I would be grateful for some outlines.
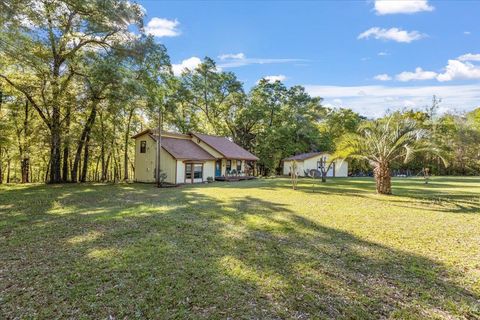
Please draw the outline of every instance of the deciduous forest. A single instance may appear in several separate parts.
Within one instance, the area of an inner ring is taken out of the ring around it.
[[[278,81],[261,80],[251,88],[246,88],[234,73],[217,68],[215,61],[207,56],[196,69],[185,69],[180,76],[174,76],[166,47],[144,32],[144,13],[139,5],[123,0],[87,1],[13,0],[0,2],[0,183],[110,181],[115,182],[132,180],[134,171],[133,161],[134,153],[133,134],[148,127],[155,127],[158,113],[163,115],[163,129],[185,133],[192,131],[227,136],[259,157],[259,172],[264,175],[278,174],[282,158],[293,154],[320,150],[334,152],[343,136],[357,132],[362,123],[382,120],[369,119],[347,108],[329,108],[323,105],[321,98],[310,96],[302,86],[288,87]],[[391,170],[416,175],[427,166],[433,174],[477,175],[480,168],[480,109],[469,112],[438,114],[441,97],[433,97],[431,106],[413,110],[394,105],[396,118],[409,118],[428,134],[428,139],[445,152],[448,166],[436,155],[424,152],[407,164],[400,161],[393,163]],[[351,174],[368,174],[372,170],[363,160],[351,160]]]

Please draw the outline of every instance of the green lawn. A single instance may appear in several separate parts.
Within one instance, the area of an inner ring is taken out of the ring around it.
[[[300,180],[298,191],[292,191],[288,179],[278,179],[190,186],[160,190],[145,184],[116,185],[0,186],[0,318],[149,319],[312,319],[333,318],[356,319],[392,318],[411,319],[480,319],[480,178],[433,178],[428,186],[420,179],[394,179],[394,196],[376,196],[371,178],[331,179],[312,193],[311,180]]]

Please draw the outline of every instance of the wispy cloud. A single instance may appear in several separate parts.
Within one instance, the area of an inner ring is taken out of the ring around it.
[[[359,34],[358,39],[367,39],[372,38],[380,40],[390,40],[402,43],[409,43],[413,41],[422,39],[427,36],[417,31],[408,31],[397,28],[393,28],[387,29],[377,27],[373,27]]]
[[[229,53],[227,54],[223,54],[219,56],[221,63],[219,63],[219,67],[224,68],[232,68],[255,64],[276,64],[285,63],[300,62],[304,62],[308,60],[302,59],[280,58],[251,58],[247,57],[244,53]]]
[[[419,67],[417,67],[414,72],[407,72],[409,71],[402,72],[396,75],[396,79],[400,81],[405,82],[415,80],[427,80],[434,79],[437,77],[437,73],[432,71],[426,71]]]
[[[375,85],[369,86],[339,86],[307,85],[305,86],[308,93],[314,96],[323,97],[325,105],[339,106],[334,102],[341,98],[342,105],[369,117],[378,117],[384,115],[386,110],[398,110],[405,107],[418,108],[422,108],[430,104],[433,94],[442,98],[441,111],[446,112],[454,110],[471,110],[480,105],[480,90],[479,84],[470,84],[472,85],[440,86],[399,86],[399,87]]]
[[[468,53],[463,55],[462,55],[457,58],[460,61],[480,61],[480,54],[476,54]]]
[[[376,55],[381,56],[387,56],[390,54],[387,52],[383,51],[381,52],[380,52]]]
[[[387,81],[392,80],[391,76],[390,76],[387,74],[379,74],[375,76],[374,77],[375,80],[383,81]]]
[[[419,12],[429,11],[433,11],[434,7],[429,4],[427,0],[376,0],[374,5],[375,10],[378,15],[397,14],[411,14]]]
[[[171,20],[163,18],[154,17],[149,21],[145,27],[145,32],[152,35],[156,37],[173,37],[177,36],[181,34],[180,30],[178,30],[179,22],[175,19],[176,20]]]
[[[244,59],[246,58],[244,53],[237,53],[235,54],[223,54],[218,56],[219,59],[221,60],[238,59]]]

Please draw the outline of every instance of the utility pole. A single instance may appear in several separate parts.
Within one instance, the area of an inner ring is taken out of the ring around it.
[[[161,186],[161,181],[160,177],[161,169],[160,171],[161,157],[161,150],[162,146],[161,139],[162,129],[163,119],[162,106],[160,105],[158,109],[158,134],[157,138],[156,159],[156,176],[155,174],[156,180],[156,184],[159,189]]]

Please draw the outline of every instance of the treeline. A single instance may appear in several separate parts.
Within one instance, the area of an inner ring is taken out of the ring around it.
[[[330,109],[323,106],[321,98],[311,97],[302,86],[287,87],[280,82],[261,81],[247,92],[234,73],[219,71],[212,59],[207,58],[194,70],[186,70],[179,76],[174,76],[165,47],[143,32],[144,13],[141,7],[126,0],[82,1],[19,1],[0,2],[0,182],[52,182],[117,181],[132,179],[134,171],[133,161],[134,153],[131,135],[147,127],[156,127],[159,111],[163,117],[163,129],[184,132],[193,131],[227,136],[260,157],[259,168],[263,175],[277,174],[284,157],[298,153],[321,150],[334,151],[336,141],[345,134],[356,131],[361,122],[369,120],[348,109]],[[429,131],[433,140],[448,149],[451,166],[445,167],[435,157],[426,155],[405,167],[399,162],[394,170],[419,170],[427,165],[437,174],[476,174],[478,170],[480,113],[437,115],[438,102],[435,98],[432,106],[423,111],[404,110],[401,115],[412,118]],[[354,172],[365,172],[371,169],[364,163],[354,162],[350,165]]]

